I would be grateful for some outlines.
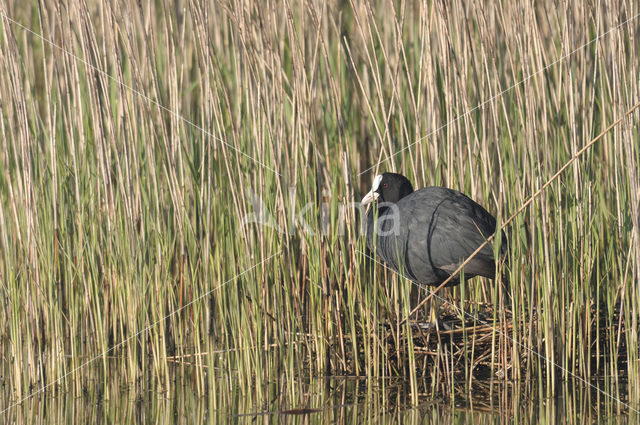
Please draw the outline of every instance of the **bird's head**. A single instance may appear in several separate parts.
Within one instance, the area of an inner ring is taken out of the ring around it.
[[[365,206],[375,201],[388,203],[394,203],[413,192],[413,187],[409,180],[403,175],[395,173],[384,173],[375,177],[371,191],[367,193],[360,203]]]

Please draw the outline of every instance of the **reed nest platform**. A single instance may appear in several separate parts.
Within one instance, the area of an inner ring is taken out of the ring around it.
[[[413,346],[413,352],[418,369],[423,371],[422,375],[432,375],[435,367],[448,376],[471,373],[476,378],[498,377],[502,378],[509,377],[509,371],[514,367],[514,361],[520,365],[529,357],[528,352],[519,352],[513,349],[514,342],[511,337],[512,323],[512,314],[507,310],[496,310],[491,304],[481,303],[469,303],[465,307],[465,313],[459,312],[455,307],[445,306],[441,308],[437,327],[424,316],[420,316],[415,320],[410,321],[410,329],[402,323],[384,325],[385,333],[384,342],[389,358],[403,365],[407,365],[409,361],[409,337]],[[519,358],[513,359],[515,352]]]
[[[464,314],[450,304],[441,308],[437,327],[430,323],[426,314],[410,321],[408,327],[400,321],[383,325],[384,345],[389,361],[396,364],[400,373],[405,368],[415,367],[424,376],[466,377],[476,379],[499,378],[508,379],[523,379],[534,361],[545,375],[551,371],[559,375],[561,370],[548,364],[543,357],[545,339],[551,337],[557,341],[562,340],[566,332],[559,324],[545,333],[541,331],[538,314],[530,313],[526,324],[517,323],[520,333],[518,341],[514,341],[514,318],[507,308],[494,308],[493,304],[469,302],[464,305]],[[628,359],[625,318],[620,316],[620,303],[610,307],[591,305],[579,312],[585,319],[581,326],[581,339],[573,344],[590,345],[591,354],[587,360],[572,355],[563,366],[571,365],[595,378],[607,373],[602,365],[615,361],[618,366],[617,373],[620,378],[625,378]],[[412,347],[413,357],[411,361],[409,347]]]

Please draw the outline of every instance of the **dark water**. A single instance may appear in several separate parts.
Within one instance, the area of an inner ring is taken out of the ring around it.
[[[412,392],[407,382],[400,379],[332,378],[283,378],[276,382],[266,383],[244,382],[232,377],[214,379],[206,383],[206,377],[191,376],[183,371],[164,383],[170,390],[157,390],[159,383],[147,381],[136,385],[125,385],[119,382],[124,377],[115,377],[107,383],[97,381],[87,387],[55,396],[48,394],[36,396],[4,413],[2,423],[108,423],[127,424],[150,423],[156,424],[175,423],[184,424],[205,423],[258,424],[280,423],[303,424],[373,424],[377,423],[406,424],[497,424],[510,423],[533,424],[543,423],[554,424],[594,423],[615,424],[638,423],[640,415],[622,404],[579,382],[563,382],[558,393],[550,397],[539,384],[477,381],[469,388],[455,388],[448,394],[435,394],[427,382],[418,382],[418,392]],[[205,396],[198,396],[197,387],[206,388]],[[627,403],[626,396],[619,393],[614,396]]]

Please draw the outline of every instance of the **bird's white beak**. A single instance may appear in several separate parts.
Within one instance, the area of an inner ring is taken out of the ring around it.
[[[375,192],[372,190],[365,195],[361,202],[361,206],[365,206],[371,203],[379,198],[379,193]]]
[[[377,175],[374,180],[373,185],[373,186],[370,192],[368,192],[362,200],[360,205],[364,206],[368,205],[379,198],[380,194],[376,192],[378,189],[382,180],[383,176],[381,175]]]

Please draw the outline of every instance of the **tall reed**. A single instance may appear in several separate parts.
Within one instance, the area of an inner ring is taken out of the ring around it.
[[[88,382],[105,381],[118,372],[130,382],[152,375],[160,387],[171,391],[168,357],[195,355],[195,387],[200,394],[221,384],[217,376],[236,375],[244,392],[260,397],[268,382],[312,375],[405,376],[416,394],[420,375],[432,376],[434,389],[457,379],[456,368],[472,380],[472,363],[455,365],[443,344],[436,369],[425,370],[406,335],[412,327],[399,325],[410,309],[410,284],[366,259],[359,228],[362,212],[352,206],[381,170],[403,171],[418,186],[445,185],[465,192],[504,220],[585,144],[639,100],[638,3],[608,0],[599,3],[357,2],[124,2],[84,2],[0,3],[0,221],[1,365],[13,401],[47,384],[79,394]],[[640,155],[637,111],[584,155],[509,226],[508,297],[491,281],[477,279],[446,294],[461,309],[477,301],[497,305],[496,321],[509,310],[513,324],[496,328],[494,347],[510,358],[511,367],[495,365],[507,379],[540,379],[551,394],[568,377],[603,377],[608,392],[616,395],[628,381],[629,401],[638,407],[640,282]]]

